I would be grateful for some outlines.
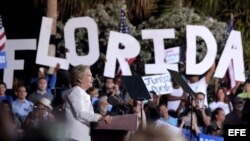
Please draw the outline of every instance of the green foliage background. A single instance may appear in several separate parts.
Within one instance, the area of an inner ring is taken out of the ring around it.
[[[214,19],[205,17],[195,13],[193,9],[186,7],[182,7],[178,9],[171,9],[167,12],[158,16],[153,16],[149,17],[149,19],[142,22],[137,26],[132,25],[128,19],[125,20],[129,28],[129,34],[134,37],[139,41],[141,46],[141,50],[140,54],[137,58],[137,60],[132,66],[133,73],[144,75],[144,64],[150,60],[154,59],[154,49],[152,40],[142,40],[141,34],[141,30],[148,29],[175,29],[175,39],[168,39],[164,40],[165,48],[168,48],[178,46],[182,48],[186,48],[186,25],[203,25],[207,27],[213,34],[218,44],[218,58],[224,46],[226,38],[226,23],[220,22]],[[110,3],[105,5],[101,4],[98,4],[92,8],[86,11],[85,16],[89,16],[95,20],[98,26],[99,33],[99,43],[101,52],[101,56],[99,60],[94,66],[98,68],[100,75],[100,77],[103,72],[103,65],[105,61],[106,50],[109,38],[110,31],[118,31],[121,10],[124,5],[122,4],[114,4]],[[88,53],[88,41],[87,34],[85,29],[78,29],[75,34],[77,51],[78,55],[83,55]],[[58,33],[57,37],[59,40],[58,48],[58,52],[59,56],[64,57],[64,52],[60,52],[64,49],[63,30],[64,26],[63,22],[58,22]],[[201,60],[206,52],[206,44],[200,37],[197,41],[197,59]]]

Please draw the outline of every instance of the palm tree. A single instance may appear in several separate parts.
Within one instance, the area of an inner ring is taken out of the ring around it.
[[[35,6],[40,7],[45,15],[48,17],[52,18],[53,19],[51,33],[51,41],[49,45],[49,53],[48,51],[49,56],[55,56],[56,50],[56,46],[55,39],[57,31],[57,18],[58,16],[57,11],[57,7],[58,1],[56,0],[45,0],[39,1],[41,0],[35,0],[34,2]],[[50,67],[48,73],[54,73],[54,68],[52,67]]]
[[[51,39],[55,41],[57,22],[57,0],[48,0],[47,3],[47,9],[46,16],[52,18],[53,20],[51,32],[51,38],[53,38],[55,39]],[[56,50],[56,43],[50,42],[49,47],[49,56],[55,56]],[[50,67],[48,71],[51,74],[55,73],[54,72],[54,68],[52,67]]]
[[[71,17],[84,16],[86,11],[92,8],[96,5],[99,4],[116,3],[120,2],[121,1],[113,0],[59,0],[58,3],[58,7],[60,7],[59,11],[58,9],[58,14],[59,20],[63,20],[61,21],[65,22]]]

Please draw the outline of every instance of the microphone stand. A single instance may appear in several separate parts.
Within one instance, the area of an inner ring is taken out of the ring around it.
[[[189,94],[188,99],[190,102],[191,100],[190,104],[191,112],[190,110],[191,114],[191,122],[190,125],[191,123],[190,128],[189,131],[190,129],[190,136],[189,141],[192,141],[192,136],[193,132],[192,132],[193,118],[193,103],[192,105],[194,98],[191,94]]]
[[[145,100],[142,99],[138,100],[141,102],[141,130],[143,130],[143,107],[144,109],[143,105],[144,107],[143,102]]]

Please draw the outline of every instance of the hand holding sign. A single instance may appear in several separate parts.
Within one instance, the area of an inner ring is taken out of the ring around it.
[[[143,80],[149,92],[150,91],[155,91],[158,95],[172,93],[173,88],[172,86],[171,77],[169,73],[168,73],[161,75],[157,75],[145,76],[144,75]]]

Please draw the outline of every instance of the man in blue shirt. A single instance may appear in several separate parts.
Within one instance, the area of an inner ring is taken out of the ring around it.
[[[28,100],[34,103],[35,105],[36,103],[36,102],[43,98],[46,98],[50,100],[51,101],[53,100],[54,96],[52,94],[50,88],[49,90],[47,86],[48,84],[46,78],[42,77],[43,78],[38,78],[37,83],[37,88],[38,86],[37,90],[30,95],[29,94]]]
[[[12,106],[13,114],[17,116],[19,120],[23,123],[24,122],[26,118],[30,111],[31,112],[33,109],[33,105],[35,105],[31,102],[27,100],[26,99],[27,94],[25,86],[18,86],[16,93],[17,97],[17,98],[12,104]]]

